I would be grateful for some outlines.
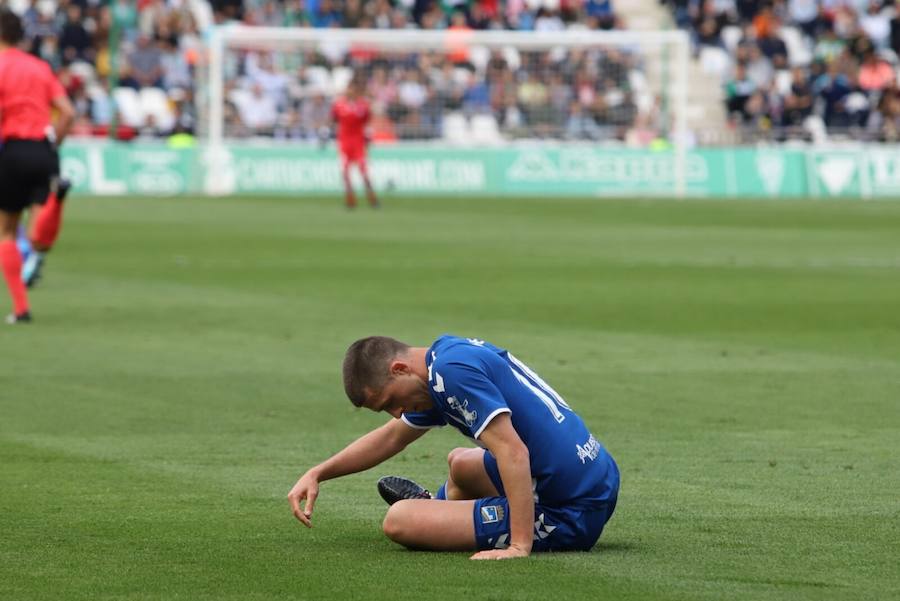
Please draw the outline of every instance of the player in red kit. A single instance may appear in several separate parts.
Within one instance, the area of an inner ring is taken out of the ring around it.
[[[0,264],[13,304],[13,312],[6,320],[11,324],[31,321],[31,317],[26,288],[21,276],[22,258],[16,243],[16,232],[23,209],[48,197],[52,180],[59,174],[59,157],[54,143],[62,142],[74,118],[74,109],[63,88],[47,64],[17,48],[24,35],[21,19],[10,10],[3,7],[0,11],[0,137],[4,141],[0,153]],[[56,120],[51,125],[51,108],[56,110]]]
[[[370,181],[366,160],[366,128],[371,117],[371,113],[368,101],[363,97],[361,83],[355,77],[348,85],[345,95],[335,100],[331,110],[332,118],[337,125],[337,139],[346,198],[346,207],[352,209],[356,204],[355,197],[350,177],[350,166],[355,163],[362,176],[369,204],[375,209],[380,205]]]

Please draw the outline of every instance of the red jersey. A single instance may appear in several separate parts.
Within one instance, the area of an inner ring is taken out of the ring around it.
[[[332,105],[332,118],[338,123],[337,138],[339,145],[342,149],[360,148],[365,146],[365,128],[370,118],[370,109],[368,101],[362,98],[351,100],[343,97],[337,99]]]
[[[3,140],[12,139],[38,140],[46,137],[46,129],[51,123],[51,101],[67,94],[47,63],[16,48],[10,48],[0,53],[0,136]]]

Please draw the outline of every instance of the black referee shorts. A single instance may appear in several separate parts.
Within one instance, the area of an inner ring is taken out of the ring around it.
[[[0,210],[9,213],[17,213],[33,204],[43,204],[49,194],[51,181],[59,175],[59,156],[54,146],[48,140],[29,140],[12,139],[3,141],[0,151]]]

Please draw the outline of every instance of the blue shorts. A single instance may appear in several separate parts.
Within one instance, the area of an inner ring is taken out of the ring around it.
[[[599,538],[605,525],[615,510],[618,488],[609,502],[595,507],[569,506],[553,507],[535,504],[533,552],[557,551],[589,551]],[[509,505],[506,497],[489,497],[476,500],[473,513],[476,541],[479,549],[507,548],[510,536]],[[488,451],[484,452],[484,464],[487,472],[498,491],[503,489],[496,460]]]

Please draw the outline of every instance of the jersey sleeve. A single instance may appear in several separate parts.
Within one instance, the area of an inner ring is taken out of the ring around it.
[[[436,427],[443,427],[446,423],[442,416],[440,410],[434,409],[424,412],[415,412],[403,413],[400,419],[409,426],[418,429],[428,429]]]
[[[45,71],[48,85],[48,97],[50,101],[60,97],[67,96],[67,93],[59,80],[48,65]]]
[[[453,362],[445,365],[441,371],[444,381],[451,418],[465,424],[472,437],[477,439],[494,418],[503,413],[512,413],[502,394],[484,371],[477,365]]]

